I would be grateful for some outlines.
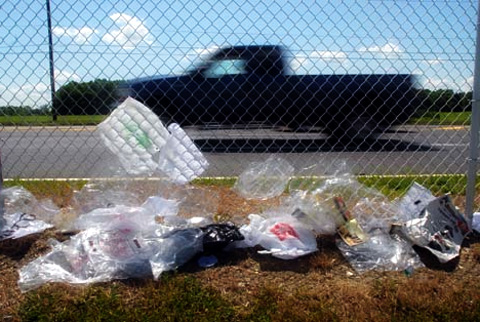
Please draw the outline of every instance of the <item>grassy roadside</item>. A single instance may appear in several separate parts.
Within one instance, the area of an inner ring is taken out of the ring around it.
[[[423,125],[460,125],[467,126],[471,124],[471,112],[428,112],[423,115],[419,117],[415,117],[409,120],[408,124]]]
[[[85,287],[57,284],[47,285],[25,294],[20,294],[16,285],[18,269],[49,249],[48,238],[66,239],[53,231],[48,231],[43,234],[16,241],[0,242],[0,319],[7,321],[243,321],[470,321],[480,320],[480,243],[473,237],[466,242],[460,261],[455,270],[450,272],[434,267],[417,269],[411,277],[401,272],[370,272],[360,275],[355,273],[336,248],[334,240],[330,237],[318,237],[319,252],[291,261],[284,261],[258,254],[257,249],[235,250],[229,253],[222,253],[217,266],[207,269],[199,268],[195,259],[176,271],[163,274],[158,282],[148,279],[134,279],[97,284]],[[400,178],[378,177],[360,177],[359,181],[368,186],[376,188],[393,198],[404,193],[412,182],[416,181],[427,187],[436,195],[449,192],[461,203],[466,181],[465,176],[409,176]],[[5,182],[5,186],[22,185],[38,198],[50,198],[61,207],[69,206],[74,189],[79,189],[86,183],[82,181],[63,182],[14,180]],[[235,180],[200,179],[195,184],[215,191],[221,196],[220,207],[230,203],[232,207],[219,209],[220,213],[235,215],[249,206],[244,199],[233,200],[235,195],[228,193]],[[266,204],[258,204],[259,209],[265,209]]]
[[[104,120],[107,117],[103,115],[95,115],[91,116],[87,115],[58,116],[57,121],[53,121],[51,116],[0,116],[0,124],[4,126],[77,126],[96,125]],[[449,113],[441,112],[430,112],[418,117],[413,117],[407,124],[426,125],[469,125],[471,113],[469,112],[453,112]]]
[[[3,126],[79,126],[96,125],[103,121],[107,117],[103,115],[70,115],[68,116],[58,116],[57,120],[53,122],[52,116],[0,116],[0,124]]]

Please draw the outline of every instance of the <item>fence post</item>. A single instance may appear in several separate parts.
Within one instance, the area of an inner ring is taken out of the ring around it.
[[[480,121],[480,0],[479,0],[477,4],[476,44],[475,55],[474,75],[472,101],[471,127],[470,130],[470,155],[467,161],[468,161],[466,198],[465,214],[470,222],[470,224],[472,219],[475,196],[476,177],[478,157]]]
[[[47,16],[48,30],[49,52],[49,57],[50,77],[51,97],[52,111],[52,115],[53,121],[57,121],[57,113],[55,103],[55,93],[56,91],[55,86],[54,63],[53,47],[52,32],[51,10],[50,5],[50,0],[46,0]]]
[[[0,232],[5,224],[4,213],[4,205],[3,186],[3,172],[1,158],[1,152],[0,155]]]

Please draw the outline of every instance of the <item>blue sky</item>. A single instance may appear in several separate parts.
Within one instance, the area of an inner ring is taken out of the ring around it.
[[[161,74],[178,74],[218,47],[242,44],[280,44],[289,49],[292,70],[297,74],[390,73],[414,73],[420,75],[424,86],[431,89],[444,88],[467,91],[472,88],[475,43],[476,1],[443,0],[297,1],[208,0],[182,1],[93,1],[51,0],[56,83],[57,88],[69,81],[88,81],[98,78],[117,80]],[[4,0],[0,7],[0,105],[23,105],[40,106],[49,102],[50,96],[46,8],[44,0]]]

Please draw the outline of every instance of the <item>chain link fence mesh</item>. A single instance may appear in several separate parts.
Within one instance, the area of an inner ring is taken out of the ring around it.
[[[115,170],[115,159],[98,138],[93,129],[127,94],[146,104],[164,121],[179,123],[209,160],[206,176],[236,176],[251,162],[266,159],[271,153],[278,153],[294,165],[297,175],[307,174],[306,167],[316,163],[328,171],[344,160],[356,175],[406,175],[465,174],[468,154],[477,8],[475,1],[398,1],[388,0],[315,2],[311,1],[265,1],[261,2],[220,0],[176,1],[106,1],[88,2],[51,0],[49,13],[46,1],[5,1],[0,6],[0,122],[3,126],[0,131],[4,177],[107,177]]]

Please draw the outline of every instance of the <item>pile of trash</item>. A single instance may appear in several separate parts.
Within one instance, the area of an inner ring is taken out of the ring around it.
[[[165,128],[156,115],[140,103],[128,98],[98,128],[100,136],[108,148],[120,159],[125,176],[161,176],[166,181],[159,181],[156,192],[142,200],[141,193],[123,188],[124,181],[92,181],[75,193],[72,209],[75,215],[68,228],[77,232],[65,243],[50,239],[51,251],[29,263],[19,270],[19,286],[22,291],[32,290],[47,282],[62,282],[74,284],[83,284],[135,277],[150,277],[156,279],[165,271],[174,270],[197,256],[199,265],[203,267],[214,266],[222,252],[238,248],[261,247],[260,253],[286,260],[291,260],[317,251],[317,235],[335,235],[338,248],[354,269],[360,273],[371,270],[411,270],[424,265],[412,246],[425,248],[443,264],[459,256],[462,240],[472,229],[447,195],[436,197],[425,188],[415,183],[402,198],[392,201],[378,191],[360,184],[344,165],[330,175],[322,178],[317,176],[291,180],[295,168],[280,156],[272,156],[263,162],[253,163],[240,175],[233,189],[245,199],[265,200],[277,197],[282,201],[278,205],[257,214],[250,214],[247,221],[239,225],[214,220],[216,208],[202,203],[210,191],[189,185],[190,181],[201,175],[208,168],[208,162],[185,132],[175,123]],[[2,190],[1,195],[5,202],[5,214],[3,224],[0,228],[0,240],[17,238],[53,227],[54,218],[62,211],[48,201],[39,201],[23,188],[16,187]],[[214,195],[210,200],[219,200]]]

